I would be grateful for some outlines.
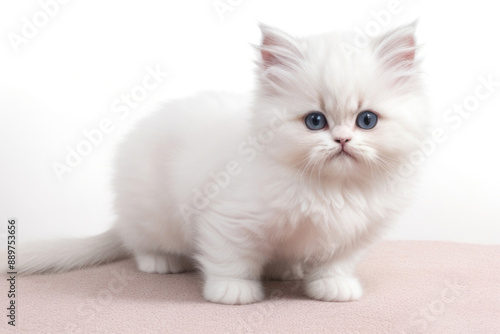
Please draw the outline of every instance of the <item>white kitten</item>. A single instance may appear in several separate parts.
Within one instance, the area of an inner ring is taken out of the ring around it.
[[[140,122],[118,151],[114,179],[116,222],[111,230],[99,236],[84,239],[34,245],[21,250],[20,272],[62,271],[114,260],[132,253],[142,271],[154,273],[177,273],[190,269],[195,262],[205,276],[204,296],[209,301],[228,304],[245,304],[262,300],[264,295],[260,280],[265,273],[274,278],[303,276],[307,296],[324,301],[347,301],[359,299],[363,290],[353,274],[354,266],[363,250],[376,239],[405,203],[407,183],[394,183],[394,174],[423,138],[427,119],[415,51],[414,25],[408,25],[373,39],[367,46],[349,54],[344,50],[352,35],[334,33],[298,39],[269,26],[261,26],[263,36],[257,74],[257,88],[251,101],[231,95],[203,94],[193,98],[171,102],[163,110]]]

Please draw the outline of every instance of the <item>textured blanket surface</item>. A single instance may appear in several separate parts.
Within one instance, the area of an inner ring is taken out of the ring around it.
[[[331,303],[311,300],[305,297],[300,282],[264,282],[268,299],[260,303],[241,306],[218,305],[204,301],[201,295],[202,280],[198,272],[172,275],[145,274],[138,271],[131,259],[98,267],[60,274],[39,275],[16,278],[16,328],[8,325],[7,311],[9,286],[6,279],[2,279],[1,290],[3,315],[0,327],[0,333],[309,333],[500,333],[500,246],[491,246],[422,241],[387,241],[374,246],[360,263],[357,270],[364,287],[364,296],[359,302]]]

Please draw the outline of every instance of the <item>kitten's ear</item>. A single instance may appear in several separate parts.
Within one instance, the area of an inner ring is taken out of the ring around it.
[[[415,68],[417,63],[415,58],[417,48],[415,34],[417,20],[412,23],[398,28],[388,32],[374,40],[374,51],[384,69],[396,72],[400,72],[403,76],[409,75]]]
[[[301,70],[301,64],[304,58],[303,53],[299,44],[295,38],[280,30],[263,24],[259,24],[262,34],[262,39],[261,43],[257,48],[260,53],[260,58],[257,62],[259,66],[259,76],[265,92],[272,95],[285,92],[293,86],[294,79]]]
[[[262,67],[267,68],[271,66],[286,66],[291,63],[296,63],[298,59],[302,56],[299,45],[297,43],[295,38],[288,34],[276,28],[262,24],[258,24],[261,30],[262,36],[261,45],[257,48],[260,50]]]

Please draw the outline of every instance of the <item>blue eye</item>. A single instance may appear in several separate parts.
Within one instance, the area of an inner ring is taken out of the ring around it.
[[[307,114],[305,118],[305,123],[307,127],[311,130],[320,130],[326,127],[327,123],[326,117],[320,112],[312,112],[308,114]]]
[[[364,111],[359,114],[358,114],[356,122],[357,126],[363,129],[371,129],[375,127],[377,123],[378,118],[376,114],[370,111]]]

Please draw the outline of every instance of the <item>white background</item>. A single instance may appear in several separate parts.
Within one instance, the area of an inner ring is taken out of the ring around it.
[[[150,112],[163,101],[203,90],[223,90],[245,92],[252,88],[254,53],[249,43],[259,43],[258,20],[297,35],[322,32],[338,28],[362,30],[376,21],[371,13],[389,9],[389,1],[318,1],[220,0],[233,6],[221,17],[215,9],[213,0],[183,1],[118,1],[76,0],[60,5],[57,11],[39,31],[16,49],[9,39],[15,34],[22,35],[23,17],[31,21],[42,9],[39,1],[3,1],[0,7],[0,219],[4,227],[8,217],[18,217],[22,239],[64,235],[86,235],[104,231],[111,222],[110,163],[116,144],[134,121]],[[471,2],[437,2],[400,0],[401,12],[390,17],[391,24],[405,23],[420,17],[417,34],[423,46],[424,64],[435,124],[446,132],[447,138],[427,159],[415,201],[401,218],[389,237],[395,239],[424,239],[479,243],[500,243],[500,86],[487,98],[455,129],[442,119],[446,110],[474,95],[480,76],[500,82],[500,22],[494,2],[483,0]],[[85,138],[81,131],[96,128],[103,118],[111,118],[116,126],[82,163],[59,181],[52,168],[53,161],[64,163],[67,146],[74,147]],[[112,103],[141,83],[148,66],[170,72],[164,82],[133,110],[128,118],[121,120],[112,111]]]

